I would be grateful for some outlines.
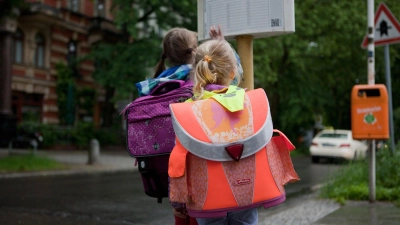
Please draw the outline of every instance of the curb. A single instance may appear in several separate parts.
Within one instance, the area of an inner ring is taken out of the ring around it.
[[[103,173],[113,173],[133,171],[137,171],[137,168],[90,168],[88,169],[67,169],[63,170],[43,171],[22,172],[0,173],[0,179],[25,178],[28,177],[38,177],[55,176],[76,175],[98,174]]]

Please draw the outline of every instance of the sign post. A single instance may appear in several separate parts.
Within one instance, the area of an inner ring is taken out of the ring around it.
[[[375,85],[375,59],[374,55],[375,51],[374,40],[374,22],[373,18],[374,12],[374,0],[368,0],[368,57],[368,85]],[[369,141],[369,179],[369,200],[371,203],[375,202],[376,196],[376,174],[375,167],[376,169],[375,161],[376,163],[375,156],[375,139]]]
[[[240,36],[236,37],[237,44],[238,50],[238,55],[240,56],[243,70],[243,79],[240,85],[242,87],[247,88],[247,90],[253,90],[254,88],[253,56],[253,37],[248,35],[246,36]]]
[[[295,32],[294,7],[294,0],[253,0],[243,1],[221,0],[198,0],[198,40],[206,40],[210,38],[208,32],[211,26],[219,25],[226,40],[236,40],[238,47],[238,53],[241,59],[243,71],[243,80],[241,87],[246,88],[250,90],[254,89],[253,52],[253,39],[258,38],[276,36]]]
[[[380,3],[373,19],[372,16],[373,14],[374,0],[368,0],[368,33],[364,38],[362,44],[362,48],[368,48],[368,85],[375,85],[374,51],[375,45],[380,46],[385,45],[385,54],[386,80],[386,84],[388,92],[389,124],[390,130],[391,148],[393,154],[394,152],[394,134],[393,123],[392,100],[390,70],[389,44],[397,43],[400,42],[400,24],[384,3]],[[376,196],[375,190],[376,186],[375,155],[375,141],[374,139],[369,142],[369,187],[370,191],[369,196],[369,200],[371,203],[375,202]]]
[[[377,10],[375,14],[374,23],[374,46],[384,46],[384,51],[386,83],[388,93],[389,97],[389,121],[390,135],[391,145],[390,145],[392,153],[394,153],[395,149],[394,135],[393,112],[392,100],[391,81],[390,63],[389,44],[400,43],[400,24],[393,14],[389,9],[384,3],[380,3]],[[362,43],[362,48],[367,48],[368,44],[367,36],[365,36]]]

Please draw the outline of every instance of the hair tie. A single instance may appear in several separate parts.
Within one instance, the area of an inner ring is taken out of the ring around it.
[[[166,58],[166,54],[164,53],[161,54],[161,59],[165,59]]]
[[[210,56],[206,55],[205,55],[203,59],[205,59],[203,60],[208,62],[208,63],[212,61],[210,60],[212,60]]]
[[[191,54],[193,50],[193,48],[188,48],[186,51],[187,54]]]

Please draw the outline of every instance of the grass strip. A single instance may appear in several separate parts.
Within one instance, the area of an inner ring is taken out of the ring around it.
[[[37,156],[32,154],[28,154],[24,155],[11,155],[4,157],[0,157],[0,172],[25,172],[36,171],[51,170],[55,170],[66,169],[65,165],[54,160],[50,159],[46,157]]]

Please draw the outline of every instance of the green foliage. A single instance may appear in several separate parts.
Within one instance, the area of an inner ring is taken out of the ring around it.
[[[145,0],[115,0],[113,3],[114,20],[118,28],[129,36],[130,42],[128,39],[115,43],[99,43],[92,49],[91,54],[86,58],[93,60],[96,65],[96,70],[93,75],[94,79],[101,85],[109,90],[115,90],[115,95],[112,100],[113,101],[130,98],[136,91],[134,84],[153,74],[151,70],[157,63],[161,54],[161,42],[164,32],[173,27],[184,27],[192,30],[196,30],[197,22],[197,1],[193,0],[174,1],[164,0],[151,1]]]
[[[45,124],[38,123],[34,122],[24,122],[19,125],[19,129],[23,128],[26,132],[40,132],[43,137],[43,148],[50,148],[57,145],[62,145],[75,146],[81,149],[89,148],[91,138],[95,138],[98,139],[99,143],[104,146],[107,145],[125,145],[124,133],[120,129],[116,128],[104,128],[98,129],[94,127],[93,123],[82,122],[78,123],[75,127],[67,127]]]
[[[397,152],[395,152],[395,155],[392,155],[390,150],[387,148],[380,149],[377,154],[376,163],[377,177],[377,181],[376,179],[377,186],[381,186],[385,188],[400,188],[400,169],[399,165],[400,159],[400,146],[397,147]]]
[[[95,89],[88,87],[83,87],[83,88],[77,91],[77,100],[78,98],[77,104],[79,108],[85,111],[87,115],[93,115],[93,110],[96,103],[97,95],[97,93]]]
[[[127,43],[119,43],[115,44],[105,43],[100,43],[93,48],[91,53],[88,57],[96,62],[96,70],[92,75],[96,82],[106,88],[112,89],[116,89],[116,96],[113,96],[113,100],[126,99],[131,96],[135,89],[134,84],[144,79],[149,73],[148,69],[154,66],[160,52],[158,45],[159,45],[160,41],[156,42],[150,39],[135,42],[131,44]]]
[[[96,138],[102,146],[111,145],[109,146],[116,145],[124,145],[124,147],[126,142],[125,138],[125,134],[123,130],[122,132],[121,129],[115,128],[104,128],[96,130],[95,135]]]
[[[52,170],[64,169],[66,168],[64,164],[58,163],[58,162],[45,157],[36,156],[31,154],[27,154],[29,155],[12,155],[5,157],[0,158],[0,172],[4,171],[11,172],[9,171],[18,172],[29,171]]]
[[[75,113],[76,93],[76,87],[74,79],[74,73],[71,67],[60,62],[55,65],[57,73],[57,79],[56,88],[57,98],[58,114],[61,125],[72,125],[74,122]]]
[[[308,156],[310,155],[309,148],[310,147],[303,145],[305,144],[298,144],[297,146],[296,144],[296,148],[295,150],[290,152],[290,156],[292,157],[301,156]]]
[[[115,13],[115,21],[119,28],[122,29],[127,30],[130,35],[135,39],[140,39],[149,38],[151,34],[158,34],[173,27],[184,27],[191,30],[196,30],[197,23],[197,1],[193,0],[169,1],[171,0],[113,0],[113,10]]]
[[[254,63],[255,87],[261,87],[265,89],[270,100],[272,116],[274,120],[274,126],[284,131],[292,139],[296,139],[302,129],[310,129],[314,124],[316,115],[323,115],[323,124],[342,129],[350,129],[350,91],[355,84],[367,84],[367,50],[360,47],[367,30],[367,5],[365,1],[334,1],[304,0],[295,2],[295,13],[296,29],[295,33],[281,36],[258,39],[254,40]],[[400,45],[391,45],[392,84],[393,96],[398,96],[400,92],[400,80],[397,75],[400,71]],[[383,56],[383,49],[378,47],[376,51],[376,83],[385,83]],[[400,16],[400,6],[396,0],[384,1],[398,19]],[[393,102],[394,108],[400,107],[400,99]],[[376,7],[380,3],[376,1]]]
[[[395,132],[395,137],[394,135],[395,139],[393,140],[397,141],[400,140],[400,106],[396,108],[393,111],[394,128]],[[396,95],[391,95],[394,96]]]
[[[26,4],[24,0],[6,0],[0,2],[0,19],[4,17],[15,17],[19,14],[14,10],[22,10],[26,8],[27,6],[27,2]]]
[[[95,131],[94,126],[92,123],[88,123],[82,122],[83,123],[79,123],[75,128],[70,131],[71,132],[72,142],[80,148],[84,148],[89,146],[90,142],[91,139],[95,137]]]
[[[331,177],[321,191],[321,197],[337,199],[338,200],[342,199],[355,200],[369,200],[369,169],[367,160],[353,163],[346,166]],[[396,153],[394,156],[388,148],[384,148],[379,150],[376,155],[376,200],[381,201],[400,201],[400,167],[397,165],[400,160],[400,148],[398,148]]]
[[[268,38],[255,39],[253,47],[255,86],[265,89],[269,97],[274,126],[282,130],[294,141],[302,131],[314,127],[316,114],[323,116],[323,125],[344,129],[350,129],[350,92],[354,85],[367,83],[367,50],[360,47],[367,30],[367,5],[365,1],[302,0],[295,3],[296,33]],[[136,92],[133,84],[152,74],[151,68],[155,66],[161,52],[161,41],[163,32],[173,27],[183,27],[197,31],[197,1],[191,0],[176,1],[162,0],[115,0],[113,10],[117,26],[130,37],[131,41],[124,40],[118,43],[99,43],[92,51],[91,57],[98,67],[93,75],[96,81],[108,90],[115,90],[114,100],[124,99]],[[400,56],[400,44],[390,46],[391,55],[392,83],[393,96],[400,96]],[[385,71],[383,59],[383,48],[376,47],[375,83],[385,83]],[[386,0],[386,4],[397,18],[400,19],[400,4],[395,0]],[[400,108],[400,98],[394,98],[393,109]],[[395,126],[396,141],[400,139],[400,125]],[[400,124],[400,116],[395,118],[395,124]],[[375,1],[375,10],[379,3]]]

